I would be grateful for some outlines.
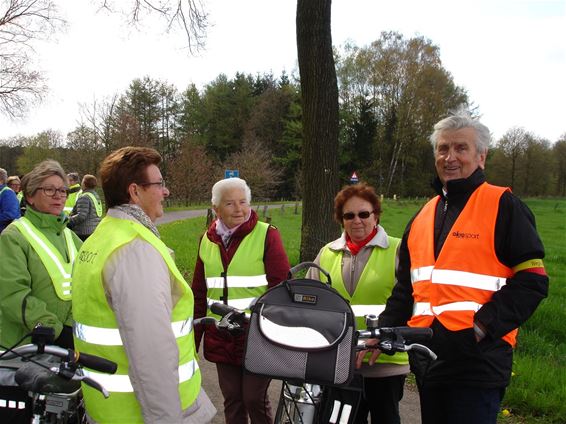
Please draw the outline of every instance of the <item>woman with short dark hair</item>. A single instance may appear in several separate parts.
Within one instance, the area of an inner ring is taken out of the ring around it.
[[[162,203],[170,195],[159,169],[161,157],[154,149],[130,146],[116,150],[103,160],[99,173],[108,211],[92,235],[85,241],[74,270],[73,312],[75,320],[75,343],[79,351],[103,357],[118,363],[117,373],[113,376],[97,374],[87,369],[88,374],[103,381],[111,396],[106,400],[95,390],[83,384],[83,393],[88,417],[96,422],[138,423],[149,422],[177,423],[181,424],[208,423],[215,414],[215,408],[201,388],[201,378],[192,331],[193,293],[175,264],[170,251],[160,238],[155,222],[163,213]]]

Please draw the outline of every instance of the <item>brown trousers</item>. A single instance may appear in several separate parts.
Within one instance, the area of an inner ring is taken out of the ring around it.
[[[273,424],[273,417],[267,391],[271,380],[269,378],[261,377],[246,373],[242,367],[226,364],[216,364],[219,383],[224,399],[224,411],[226,424],[248,424],[248,415],[251,420],[251,424]]]

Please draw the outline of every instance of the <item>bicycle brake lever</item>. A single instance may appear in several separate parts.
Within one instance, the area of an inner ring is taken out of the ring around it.
[[[437,355],[429,348],[428,347],[418,343],[414,343],[412,344],[406,345],[406,351],[412,350],[419,351],[423,352],[424,353],[430,358],[433,360],[437,360]]]
[[[105,398],[109,398],[110,394],[102,385],[95,380],[89,377],[85,376],[76,376],[77,379],[102,393]]]

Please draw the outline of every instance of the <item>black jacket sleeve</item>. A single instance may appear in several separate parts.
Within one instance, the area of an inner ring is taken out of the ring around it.
[[[548,276],[541,270],[534,272],[526,270],[517,272],[513,277],[507,279],[506,285],[500,290],[494,294],[490,302],[486,303],[476,314],[475,319],[483,324],[489,336],[498,338],[521,325],[532,315],[539,304],[548,295]],[[527,206],[518,198],[508,192],[501,196],[495,232],[496,254],[501,262],[512,268],[528,260],[544,258],[544,248],[536,229],[535,218]]]
[[[410,274],[410,257],[407,242],[409,233],[414,217],[413,217],[405,229],[399,249],[399,261],[396,273],[396,283],[389,298],[386,303],[386,308],[379,316],[378,324],[380,327],[401,326],[406,325],[412,315],[413,305],[413,292]]]

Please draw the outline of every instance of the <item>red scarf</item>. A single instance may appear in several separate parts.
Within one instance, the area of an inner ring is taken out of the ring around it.
[[[378,227],[374,228],[370,235],[363,240],[357,243],[351,240],[350,236],[346,233],[346,242],[347,246],[352,254],[353,256],[357,255],[362,248],[376,235],[378,230],[377,228]]]

